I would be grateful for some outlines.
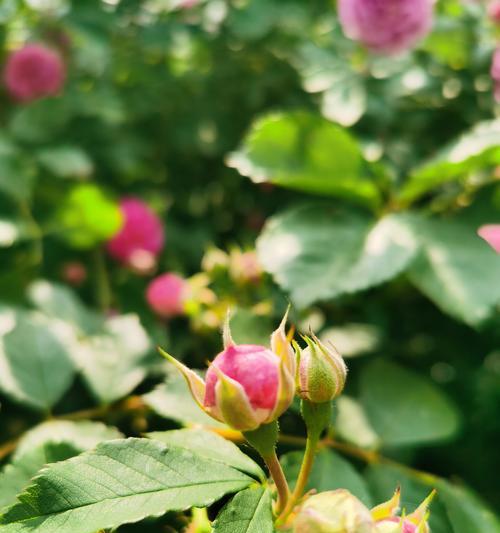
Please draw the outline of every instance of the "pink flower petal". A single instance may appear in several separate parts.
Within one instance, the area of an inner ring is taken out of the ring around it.
[[[480,227],[477,233],[482,238],[500,255],[500,224],[491,224]]]

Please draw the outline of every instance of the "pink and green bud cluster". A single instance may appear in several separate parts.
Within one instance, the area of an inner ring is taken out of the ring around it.
[[[205,380],[171,356],[162,352],[183,374],[187,381],[193,396],[198,405],[210,416],[234,429],[244,432],[253,431],[262,425],[271,423],[287,410],[293,400],[295,389],[294,379],[295,371],[295,357],[285,332],[286,315],[276,331],[271,335],[270,348],[258,345],[236,344],[232,338],[228,319],[224,329],[224,350],[215,357],[206,374]]]
[[[340,21],[345,34],[352,39],[359,41],[372,51],[381,54],[395,54],[413,48],[417,42],[430,31],[433,19],[433,0],[339,0],[338,6]]]
[[[434,490],[414,512],[408,515],[399,516],[401,492],[398,488],[390,500],[370,510],[364,504],[348,491],[344,489],[339,489],[314,495],[306,500],[300,509],[295,519],[292,533],[430,533],[428,522],[429,514],[428,507],[435,494]]]
[[[297,385],[297,392],[300,397],[313,403],[322,403],[330,401],[334,399],[340,395],[345,385],[347,374],[347,367],[342,357],[334,347],[333,345],[327,345],[322,342],[315,336],[310,337],[304,336],[307,347],[303,350],[295,343],[295,348],[298,360]]]

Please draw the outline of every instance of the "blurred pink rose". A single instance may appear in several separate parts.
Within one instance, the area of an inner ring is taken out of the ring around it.
[[[120,208],[122,212],[124,221],[120,230],[107,244],[108,251],[112,257],[129,265],[132,263],[134,258],[138,256],[138,252],[147,252],[155,258],[160,253],[163,248],[164,242],[164,231],[162,223],[158,216],[141,200],[136,198],[125,198],[120,203]]]
[[[164,318],[169,318],[180,315],[184,313],[184,306],[188,291],[188,286],[187,281],[175,274],[167,273],[159,276],[153,280],[148,286],[146,292],[146,298],[149,305],[155,313]]]
[[[496,101],[500,103],[500,47],[495,50],[493,56],[491,68],[491,71],[490,71],[492,79],[494,83],[494,96]]]
[[[500,224],[492,224],[490,225],[484,225],[478,229],[478,235],[482,238],[500,255]]]
[[[40,98],[57,95],[63,86],[66,75],[66,68],[61,58],[57,52],[45,46],[37,44],[29,44],[11,54],[6,63],[4,74],[4,80],[7,88],[12,97],[18,101],[27,103]]]
[[[491,20],[496,24],[500,24],[500,0],[495,0],[491,1],[488,7],[488,14]]]
[[[411,48],[430,31],[433,19],[433,0],[339,0],[338,5],[340,21],[344,31],[347,36],[362,43],[372,51],[383,54],[395,54]]]

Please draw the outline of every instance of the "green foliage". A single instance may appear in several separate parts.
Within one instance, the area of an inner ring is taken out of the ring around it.
[[[0,530],[8,533],[36,528],[40,533],[62,528],[80,533],[92,533],[99,529],[115,527],[125,523],[134,522],[148,516],[159,515],[168,510],[181,510],[194,506],[203,506],[211,504],[225,494],[243,489],[252,482],[251,478],[231,468],[175,447],[169,448],[156,441],[141,439],[130,440],[124,439],[101,444],[95,450],[68,461],[52,465],[40,474],[20,497],[19,501],[6,511],[0,519]]]

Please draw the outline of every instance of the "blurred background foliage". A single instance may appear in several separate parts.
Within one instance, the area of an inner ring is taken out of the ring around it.
[[[1,61],[26,41],[43,42],[59,49],[69,70],[62,94],[20,106],[4,90],[0,95],[0,393],[0,438],[5,461],[15,438],[51,415],[102,419],[129,435],[206,419],[189,405],[183,385],[156,356],[153,345],[160,343],[193,366],[200,367],[220,349],[218,329],[228,306],[236,309],[232,322],[239,342],[262,342],[290,300],[299,332],[311,329],[334,342],[351,368],[346,393],[337,404],[333,433],[345,455],[324,451],[313,486],[324,490],[344,484],[367,502],[387,499],[397,482],[403,484],[410,507],[436,483],[441,494],[431,523],[435,533],[493,532],[498,525],[482,506],[500,507],[498,438],[500,434],[500,259],[476,234],[478,226],[500,220],[500,126],[489,71],[496,35],[482,2],[439,0],[433,32],[413,53],[390,58],[373,56],[342,35],[334,4],[325,0],[209,0],[193,3],[171,0],[4,0],[0,6]],[[143,296],[153,272],[141,275],[109,258],[102,244],[120,228],[119,198],[140,196],[163,218],[167,242],[156,272],[176,271],[189,279],[194,291],[184,315],[167,321],[156,318]],[[52,431],[62,443],[40,458],[18,449],[0,479],[0,506],[7,505],[43,463],[72,456],[117,432],[96,423],[61,423]],[[243,252],[256,248],[262,269],[249,275],[238,261]],[[286,434],[304,434],[298,415],[286,414],[281,425]],[[298,465],[295,451],[283,458],[291,472]],[[378,452],[410,470],[373,458]],[[466,485],[486,502],[479,505]],[[40,437],[47,451],[50,437]],[[77,263],[81,276],[71,276]]]

